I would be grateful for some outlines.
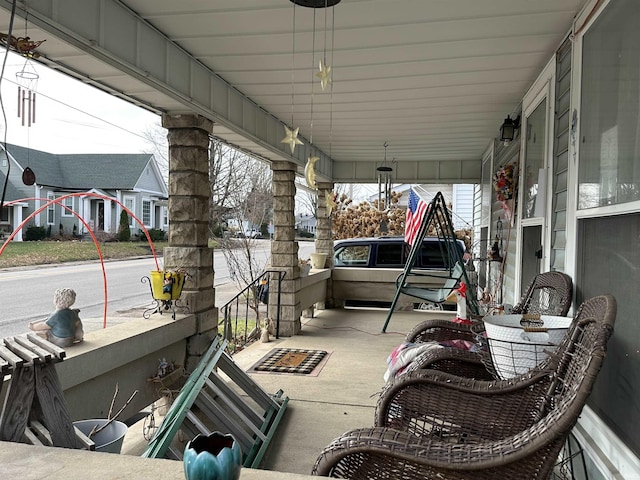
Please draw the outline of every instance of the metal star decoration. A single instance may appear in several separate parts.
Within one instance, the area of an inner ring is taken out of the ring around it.
[[[286,136],[281,141],[281,143],[286,143],[290,145],[291,152],[293,155],[296,145],[301,145],[304,143],[299,139],[297,138],[299,131],[299,127],[293,130],[288,128],[288,126],[284,125]]]
[[[327,217],[330,216],[333,211],[337,206],[337,205],[333,191],[325,191],[325,200],[327,212]]]
[[[324,64],[322,60],[320,60],[319,65],[319,71],[315,74],[320,80],[323,92],[328,84],[332,83],[331,74],[331,67]]]

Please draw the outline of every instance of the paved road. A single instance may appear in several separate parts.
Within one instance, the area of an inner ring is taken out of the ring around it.
[[[45,319],[53,309],[53,292],[59,287],[70,287],[77,291],[77,299],[74,307],[81,310],[80,314],[86,331],[102,328],[103,324],[105,300],[104,295],[104,279],[100,263],[69,264],[32,268],[0,269],[0,304],[2,308],[0,319],[0,338],[27,333],[29,321]],[[107,315],[110,319],[132,313],[139,316],[145,307],[151,307],[152,303],[149,284],[140,281],[156,268],[152,257],[132,260],[105,262],[107,293]],[[216,303],[220,307],[237,292],[237,288],[230,279],[224,256],[221,251],[214,251]],[[256,241],[256,251],[266,258],[269,254],[269,240]],[[307,258],[314,247],[313,242],[300,242],[300,256]],[[159,258],[161,269],[163,264]]]

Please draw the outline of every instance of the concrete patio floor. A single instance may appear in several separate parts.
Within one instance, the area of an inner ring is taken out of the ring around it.
[[[283,419],[262,462],[261,468],[273,471],[309,475],[320,451],[336,437],[353,428],[372,426],[377,398],[384,383],[383,376],[386,370],[386,359],[393,348],[402,342],[407,331],[425,318],[452,318],[453,312],[395,312],[386,333],[380,333],[388,310],[332,309],[316,311],[314,318],[302,318],[302,334],[272,340],[268,343],[256,343],[233,356],[234,360],[246,372],[274,348],[291,348],[325,350],[330,354],[311,375],[247,372],[267,393],[274,393],[281,389],[290,399]],[[123,449],[124,454],[138,455],[146,446],[140,421],[129,430]]]

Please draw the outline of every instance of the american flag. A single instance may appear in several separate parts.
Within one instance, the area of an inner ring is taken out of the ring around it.
[[[405,231],[404,237],[407,244],[413,245],[423,219],[427,211],[428,204],[421,199],[412,189],[410,189],[407,212],[406,214]]]

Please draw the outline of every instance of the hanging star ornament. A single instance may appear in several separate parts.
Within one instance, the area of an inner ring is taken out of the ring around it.
[[[320,60],[319,65],[319,71],[315,74],[320,80],[323,92],[328,84],[332,83],[331,74],[331,67],[324,64],[322,60]]]
[[[288,126],[284,125],[286,136],[280,142],[283,143],[289,144],[292,155],[294,152],[296,145],[301,145],[304,143],[298,138],[299,128],[295,128],[294,130],[288,128]]]
[[[328,218],[337,206],[334,193],[331,191],[325,191],[325,200],[327,212],[327,216]]]

